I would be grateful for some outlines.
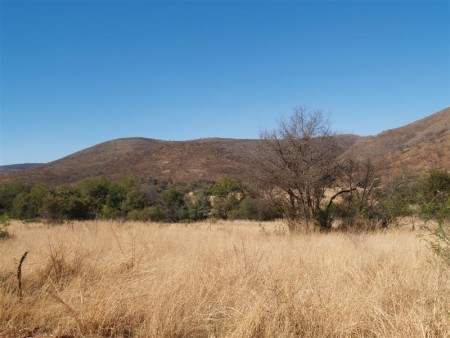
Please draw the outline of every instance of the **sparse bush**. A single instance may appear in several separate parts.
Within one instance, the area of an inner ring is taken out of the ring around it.
[[[272,204],[267,201],[260,198],[254,198],[247,196],[241,201],[238,212],[238,218],[243,219],[255,220],[262,221],[266,221],[273,220],[278,218],[282,218],[282,214],[274,208],[273,204]]]
[[[450,266],[450,224],[447,219],[439,218],[437,226],[434,229],[428,228],[430,232],[430,238],[429,243],[432,250],[443,262]],[[449,197],[448,202],[450,206],[450,199]]]
[[[159,208],[155,207],[147,207],[141,210],[133,210],[128,213],[127,218],[131,220],[146,221],[161,221],[164,219],[164,215]]]
[[[426,218],[437,219],[442,219],[444,220],[450,218],[450,204],[448,200],[450,195],[450,175],[447,171],[435,170],[427,175],[419,184],[418,200],[422,213]]]
[[[9,238],[10,237],[10,233],[8,232],[7,228],[10,224],[10,219],[8,215],[4,214],[0,216],[0,240],[3,239]]]
[[[374,206],[373,211],[373,217],[378,223],[380,228],[386,228],[393,224],[398,225],[398,221],[403,217],[410,216],[412,212],[410,207],[410,203],[409,196],[403,193],[401,189],[400,189],[389,192],[381,191],[379,194],[377,202]]]
[[[428,228],[430,235],[429,244],[434,253],[443,260],[446,264],[450,266],[450,174],[446,171],[432,171],[429,175],[422,180],[420,185],[419,202],[420,207],[423,214],[426,218],[436,220],[438,224],[435,228],[429,227]]]
[[[411,203],[413,203],[415,191],[414,185],[402,179],[395,177],[382,182],[375,170],[368,167],[371,164],[366,164],[366,174],[356,180],[357,184],[357,188],[353,191],[343,196],[340,201],[333,206],[333,214],[340,222],[339,228],[343,230],[350,230],[354,231],[365,230],[373,230],[386,228],[400,224],[401,218],[412,215]]]

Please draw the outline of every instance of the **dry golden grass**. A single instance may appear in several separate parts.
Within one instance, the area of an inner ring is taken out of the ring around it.
[[[157,224],[92,222],[82,222],[67,226],[22,225],[16,222],[11,228],[14,238],[0,242],[0,336],[67,337],[98,337],[102,336],[137,337],[370,337],[450,337],[450,282],[448,271],[433,259],[425,243],[412,231],[396,231],[372,234],[317,234],[290,236],[283,234],[283,225],[272,223],[262,227],[255,223],[245,222],[162,226]],[[24,251],[30,251],[23,265],[23,300],[19,301],[16,276],[18,263]]]

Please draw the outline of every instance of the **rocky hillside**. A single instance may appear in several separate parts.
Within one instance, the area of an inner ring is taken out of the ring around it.
[[[0,166],[0,173],[8,173],[21,171],[26,170],[42,165],[42,163],[22,163],[24,164],[20,164],[4,165]]]
[[[27,170],[10,173],[4,173],[0,175],[0,182],[20,182],[25,183],[44,182],[52,184],[72,183],[87,177],[102,174],[113,179],[129,174],[137,175],[144,181],[153,179],[179,181],[216,180],[224,176],[235,176],[244,178],[248,173],[247,161],[252,149],[257,145],[257,140],[213,139],[173,142],[142,138],[126,138],[109,141],[75,153],[62,159]]]
[[[166,141],[144,138],[124,138],[102,143],[53,162],[18,171],[0,172],[0,183],[11,182],[31,183],[42,182],[53,184],[72,183],[91,176],[102,174],[113,179],[129,174],[137,175],[142,181],[159,180],[184,181],[217,180],[225,176],[232,176],[246,180],[252,176],[249,164],[253,151],[257,146],[259,140],[210,138],[188,141]],[[415,175],[433,168],[450,169],[450,107],[426,118],[402,127],[386,131],[375,136],[363,137],[352,135],[338,135],[337,140],[341,147],[343,156],[350,156],[373,159],[384,169],[386,174],[409,173]]]
[[[420,120],[402,127],[385,131],[375,136],[361,138],[355,142],[353,146],[349,147],[345,155],[353,155],[358,157],[371,158],[381,166],[388,174],[412,173],[410,174],[420,173],[432,169],[450,169],[450,107],[439,112]]]

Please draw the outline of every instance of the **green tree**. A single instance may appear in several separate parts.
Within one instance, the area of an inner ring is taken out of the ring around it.
[[[227,177],[217,183],[212,187],[211,192],[213,196],[212,201],[212,213],[214,217],[219,218],[225,219],[230,218],[235,218],[238,212],[240,201],[245,197],[244,190],[241,183],[237,180],[233,178]]]
[[[192,199],[188,203],[188,215],[189,219],[195,221],[204,219],[208,217],[211,211],[210,195],[206,191],[200,190],[193,194]]]
[[[65,218],[64,211],[64,200],[59,196],[55,194],[50,194],[45,197],[42,208],[41,214],[44,220],[49,223],[54,224],[58,224],[63,222]]]
[[[36,183],[31,189],[28,196],[28,208],[29,218],[33,218],[40,217],[42,207],[45,199],[50,193],[50,188],[46,184],[42,183]]]
[[[93,210],[91,209],[90,204],[91,199],[87,196],[81,194],[80,190],[76,186],[66,185],[62,185],[55,190],[55,196],[61,201],[62,211],[65,218],[70,219],[83,220],[88,219],[92,219],[96,216]]]
[[[122,213],[126,215],[127,214],[132,210],[136,210],[137,209],[141,210],[144,209],[147,203],[146,196],[144,192],[140,190],[132,190],[128,191],[125,198],[122,202],[121,205],[121,209]]]
[[[183,219],[188,219],[188,212],[183,192],[175,188],[167,191],[163,194],[162,203],[162,207],[161,209],[165,217],[165,220],[169,222],[176,222]]]
[[[106,204],[110,186],[111,182],[103,176],[95,176],[97,177],[88,178],[81,181],[76,185],[76,187],[80,193],[80,196],[87,199],[87,203],[89,204],[91,214],[95,215],[95,217],[100,217],[104,205]]]
[[[21,219],[32,219],[40,217],[43,205],[46,198],[51,193],[51,189],[47,185],[39,183],[31,187],[29,191],[23,191],[18,194],[15,198],[13,202],[11,210],[11,214],[14,218]]]
[[[7,214],[11,215],[12,209],[13,209],[14,201],[20,193],[24,193],[29,191],[29,188],[23,185],[19,184],[6,184],[0,186],[0,215]]]

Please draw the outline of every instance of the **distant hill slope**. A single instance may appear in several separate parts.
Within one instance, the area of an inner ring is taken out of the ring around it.
[[[45,182],[51,184],[71,183],[89,177],[101,174],[113,179],[129,174],[137,175],[142,181],[148,181],[153,179],[179,181],[217,180],[226,176],[238,177],[245,180],[251,177],[251,171],[249,161],[259,141],[254,139],[236,139],[208,138],[189,141],[166,141],[143,138],[125,138],[105,142],[78,152],[53,162],[45,164],[33,169],[13,173],[0,175],[0,182],[17,182],[26,183]],[[338,141],[344,149],[355,142],[358,137],[353,135],[339,135]]]
[[[0,166],[0,173],[6,173],[15,172],[19,171],[26,170],[33,168],[37,166],[42,165],[42,163],[25,163],[21,164],[3,165]]]
[[[215,180],[225,176],[234,176],[244,178],[248,171],[247,159],[252,149],[257,145],[257,140],[213,139],[205,139],[190,141],[179,141],[175,142],[141,138],[126,138],[105,142],[78,152],[53,162],[47,163],[33,169],[7,174],[0,175],[0,182],[20,182],[25,183],[44,182],[52,184],[72,183],[87,177],[102,174],[113,179],[129,174],[138,175],[143,181],[154,179],[180,181]]]
[[[258,144],[259,140],[209,138],[187,141],[166,141],[144,138],[125,138],[105,142],[80,151],[56,161],[21,171],[1,173],[0,183],[11,182],[31,183],[42,182],[53,184],[72,183],[91,176],[102,174],[113,179],[129,174],[137,175],[141,180],[146,181],[153,179],[179,181],[217,180],[225,176],[232,176],[246,180],[252,176],[249,160]],[[394,174],[405,170],[415,175],[431,168],[450,169],[450,107],[426,118],[402,127],[386,131],[375,136],[363,137],[352,135],[338,135],[337,140],[341,147],[343,156],[351,156],[371,158],[382,166],[387,174]]]
[[[370,158],[379,164],[388,174],[395,174],[405,171],[412,173],[418,173],[435,168],[444,169],[450,169],[450,107],[439,112],[417,121],[402,127],[385,131],[375,136],[365,137],[359,139],[350,147],[344,155],[348,155],[352,154],[358,157]]]

